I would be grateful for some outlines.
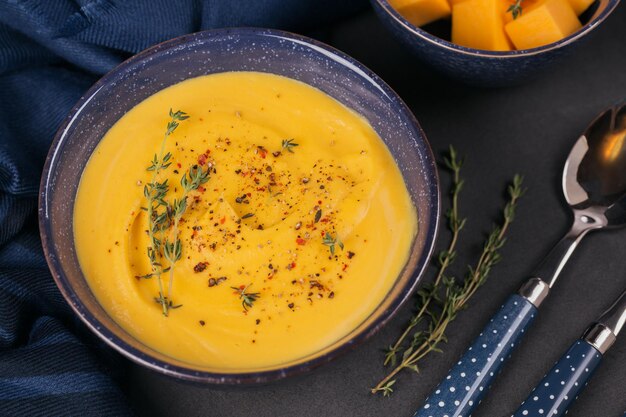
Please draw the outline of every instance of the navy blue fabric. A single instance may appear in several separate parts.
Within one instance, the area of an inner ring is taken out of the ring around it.
[[[365,5],[365,0],[92,0],[0,0],[0,416],[118,416],[131,415],[119,376],[128,363],[93,337],[74,316],[56,288],[45,263],[38,234],[36,210],[39,181],[44,160],[55,131],[72,106],[96,79],[128,57],[156,43],[184,34],[208,28],[236,26],[270,27],[305,32],[357,11]]]

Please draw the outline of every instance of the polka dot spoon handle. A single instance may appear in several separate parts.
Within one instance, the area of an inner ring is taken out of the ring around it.
[[[536,416],[556,417],[564,415],[570,405],[577,397],[586,384],[595,369],[601,361],[602,355],[590,344],[584,340],[577,340],[535,388],[515,413],[513,417]]]
[[[516,294],[511,296],[495,315],[462,357],[426,401],[425,405],[415,413],[414,417],[468,417],[481,400],[504,363],[520,340],[525,330],[533,320],[537,311],[536,307],[524,297]]]
[[[581,339],[577,340],[535,388],[512,417],[535,416],[549,416],[554,417],[564,415],[570,405],[577,397],[601,361],[602,357],[614,343],[621,330],[626,324],[626,291],[624,291],[608,310],[603,313],[596,322],[586,330]]]

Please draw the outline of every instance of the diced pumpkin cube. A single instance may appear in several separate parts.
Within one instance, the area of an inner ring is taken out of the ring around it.
[[[446,17],[450,16],[451,10],[448,0],[389,0],[390,5],[412,24],[416,26],[421,26]]]
[[[506,24],[505,29],[509,37],[517,49],[527,49],[537,47],[555,42],[575,32],[581,28],[581,24],[573,10],[568,0],[544,0],[531,10],[522,12],[524,13],[516,19]]]
[[[479,49],[501,51],[511,50],[512,46],[509,41],[504,31],[503,0],[465,0],[454,5],[452,12],[452,42],[458,45]]]
[[[574,11],[578,16],[582,14],[585,10],[587,10],[595,0],[569,0],[569,2],[572,7]]]

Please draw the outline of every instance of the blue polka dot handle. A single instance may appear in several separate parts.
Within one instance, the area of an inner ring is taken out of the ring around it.
[[[423,407],[415,413],[414,417],[468,417],[481,400],[504,363],[520,340],[525,330],[533,320],[537,311],[536,307],[523,297],[516,294],[511,296],[491,320],[444,380],[427,399]]]
[[[512,417],[537,416],[556,417],[564,415],[570,405],[578,396],[581,390],[587,385],[587,381],[601,361],[602,355],[592,346],[584,340],[577,340],[535,388]]]

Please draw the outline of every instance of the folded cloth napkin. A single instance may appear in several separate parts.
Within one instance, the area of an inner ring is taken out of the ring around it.
[[[119,377],[127,362],[90,334],[72,313],[53,282],[44,259],[39,238],[36,213],[38,189],[42,166],[55,131],[72,106],[96,79],[128,57],[156,43],[187,33],[214,27],[252,26],[304,31],[323,25],[364,8],[364,0],[45,0],[0,0],[0,416],[121,416],[134,414],[125,399],[123,382]]]

